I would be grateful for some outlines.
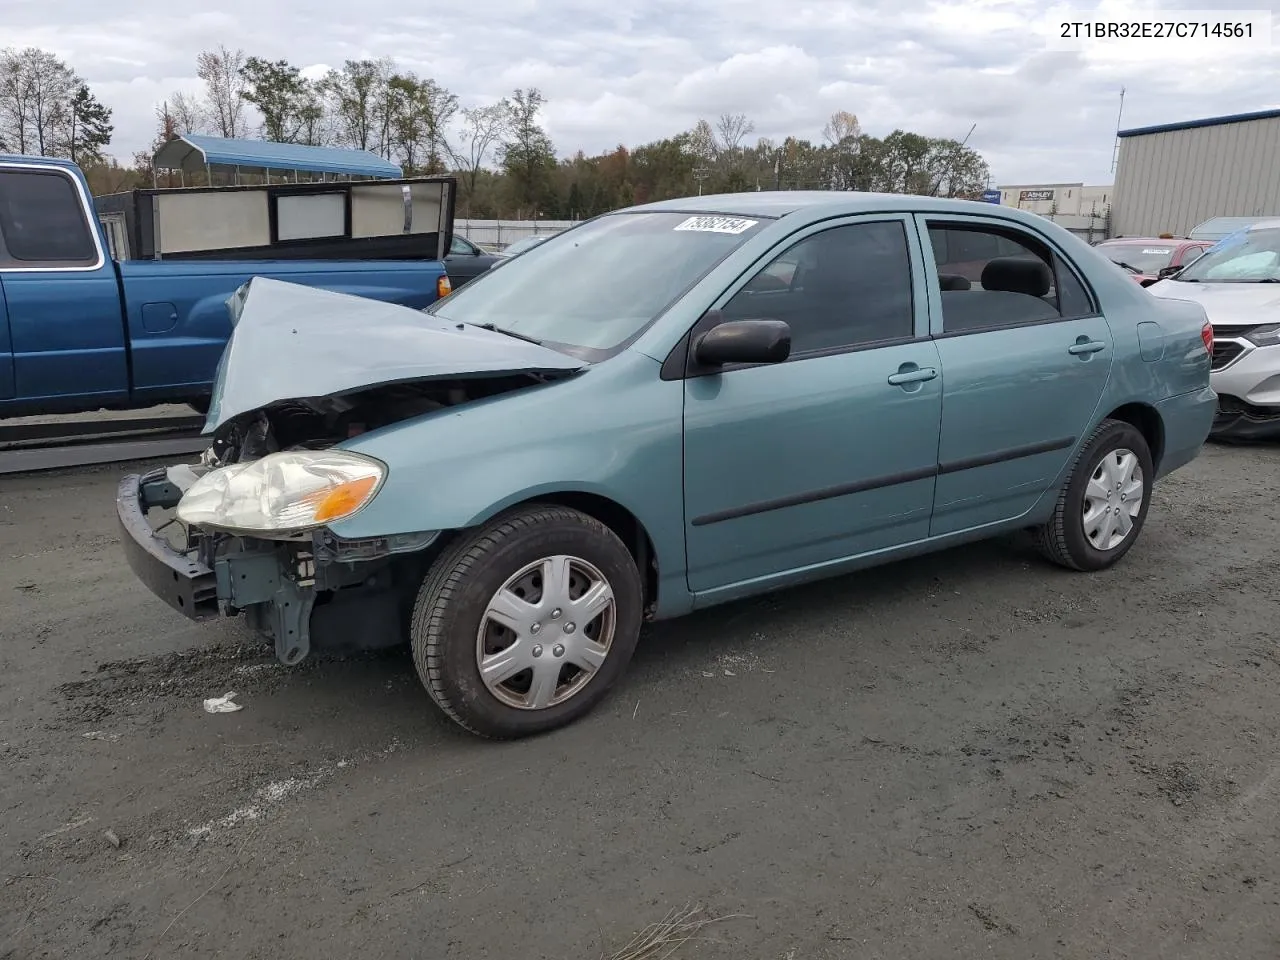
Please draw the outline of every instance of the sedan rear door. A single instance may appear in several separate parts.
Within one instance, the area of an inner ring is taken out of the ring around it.
[[[1054,484],[1093,421],[1112,369],[1114,346],[1109,325],[1075,269],[1040,237],[1002,221],[977,217],[919,215],[917,221],[931,255],[926,266],[931,325],[945,375],[937,486],[930,535],[952,534],[1020,517]],[[969,247],[975,236],[993,252],[965,289],[938,280],[959,273],[945,258],[945,250]]]

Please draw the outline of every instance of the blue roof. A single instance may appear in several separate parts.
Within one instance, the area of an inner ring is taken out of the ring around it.
[[[1260,120],[1280,118],[1280,109],[1269,110],[1184,121],[1118,131],[1117,137],[1123,138],[1169,132]]]
[[[261,140],[231,139],[193,134],[185,134],[166,143],[157,150],[153,161],[158,168],[195,172],[203,170],[206,165],[237,166],[254,169],[293,170],[318,173],[395,178],[403,176],[400,166],[370,151],[283,143]]]

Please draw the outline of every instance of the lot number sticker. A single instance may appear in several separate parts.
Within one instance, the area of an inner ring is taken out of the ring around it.
[[[673,230],[680,231],[711,232],[735,235],[740,234],[755,225],[758,221],[749,219],[719,216],[693,216],[677,225]]]

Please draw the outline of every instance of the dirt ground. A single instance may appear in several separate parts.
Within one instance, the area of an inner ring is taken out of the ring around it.
[[[1280,448],[1208,448],[1197,462],[1160,485],[1141,542],[1114,571],[1073,575],[1042,564],[1018,538],[961,549],[652,627],[620,689],[588,720],[539,740],[499,745],[467,736],[436,714],[402,652],[280,668],[236,624],[190,625],[139,586],[121,560],[112,507],[118,466],[0,481],[0,958],[506,958],[562,960],[608,956],[648,923],[689,902],[725,919],[704,929],[676,957],[812,960],[816,958],[1268,958],[1280,957],[1280,602]],[[210,716],[200,701],[235,690],[243,711]]]

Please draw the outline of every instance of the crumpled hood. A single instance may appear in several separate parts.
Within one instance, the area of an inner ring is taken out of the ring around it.
[[[1251,326],[1280,321],[1280,284],[1258,283],[1219,283],[1207,282],[1191,283],[1165,279],[1146,288],[1151,294],[1167,299],[1187,300],[1201,305],[1213,326]]]
[[[209,434],[234,417],[287,400],[331,397],[389,384],[455,377],[500,376],[524,373],[569,374],[588,366],[583,361],[530,342],[476,327],[449,322],[408,307],[256,276],[238,289],[227,301],[233,329],[219,364],[203,434]]]

